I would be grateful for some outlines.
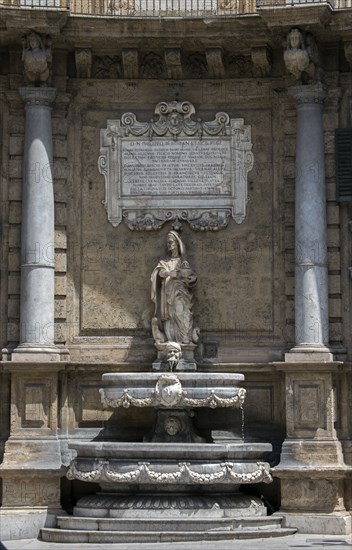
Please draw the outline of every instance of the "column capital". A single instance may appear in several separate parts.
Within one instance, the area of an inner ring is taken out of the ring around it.
[[[20,87],[19,90],[20,95],[25,102],[27,106],[37,105],[44,106],[51,106],[54,101],[56,97],[57,89],[50,87]]]
[[[326,87],[320,83],[313,85],[306,85],[291,87],[288,89],[288,93],[294,97],[297,101],[297,104],[320,104],[322,105],[327,94]]]

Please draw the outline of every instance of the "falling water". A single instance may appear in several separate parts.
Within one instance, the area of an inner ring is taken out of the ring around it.
[[[244,443],[245,439],[245,418],[243,405],[240,406],[241,412],[241,434],[242,440]]]

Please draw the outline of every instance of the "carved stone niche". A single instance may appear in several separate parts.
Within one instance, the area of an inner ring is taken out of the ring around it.
[[[101,130],[101,146],[98,164],[100,173],[105,177],[105,205],[109,222],[116,227],[124,219],[131,230],[157,230],[167,221],[178,219],[186,221],[196,230],[217,230],[226,227],[231,215],[237,223],[242,223],[246,216],[247,192],[247,176],[253,165],[254,159],[252,151],[251,127],[245,125],[243,119],[232,119],[224,112],[217,113],[213,121],[194,120],[195,108],[189,101],[159,102],[155,109],[156,120],[149,122],[139,122],[134,113],[124,113],[120,120],[107,120],[107,128]]]

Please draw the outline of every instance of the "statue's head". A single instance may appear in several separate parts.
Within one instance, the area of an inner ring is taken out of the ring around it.
[[[294,49],[296,49],[300,48],[303,45],[302,34],[299,28],[292,28],[288,35],[288,47],[290,47]]]
[[[27,43],[28,45],[32,50],[37,49],[42,47],[41,39],[40,38],[38,34],[33,31],[29,33],[27,37]]]
[[[167,239],[167,248],[169,253],[172,254],[176,254],[180,256],[184,256],[185,252],[185,247],[180,237],[176,231],[172,230],[168,232]]]
[[[182,355],[181,346],[179,343],[175,342],[168,342],[166,348],[166,359],[171,371],[176,367],[180,360]]]

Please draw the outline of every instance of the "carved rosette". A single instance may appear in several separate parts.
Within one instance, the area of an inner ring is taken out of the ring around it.
[[[134,113],[124,113],[120,120],[107,120],[107,128],[101,130],[101,146],[98,164],[100,173],[105,177],[105,198],[103,202],[111,224],[116,227],[124,220],[131,230],[159,230],[165,222],[179,219],[189,223],[194,230],[215,231],[225,228],[231,217],[238,223],[242,223],[246,216],[247,194],[247,176],[254,163],[251,138],[251,127],[244,124],[244,119],[231,119],[227,113],[219,112],[211,122],[193,118],[196,113],[195,108],[189,101],[160,102],[155,109],[155,119],[149,122],[140,122]]]

